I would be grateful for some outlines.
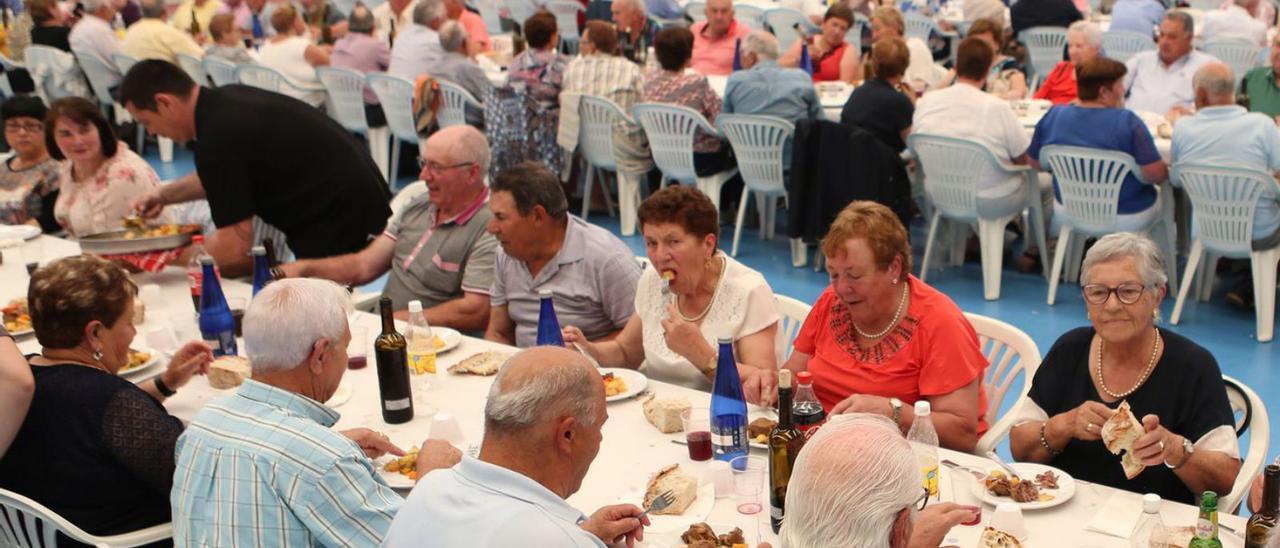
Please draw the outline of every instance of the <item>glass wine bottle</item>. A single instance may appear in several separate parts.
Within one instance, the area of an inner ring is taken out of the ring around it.
[[[391,425],[407,422],[413,418],[414,412],[407,360],[407,344],[405,339],[395,328],[392,303],[389,297],[381,297],[380,304],[383,330],[374,343],[383,420]]]

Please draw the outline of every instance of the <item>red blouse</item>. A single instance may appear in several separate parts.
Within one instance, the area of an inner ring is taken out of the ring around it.
[[[825,55],[812,61],[814,72],[812,76],[813,81],[818,82],[840,80],[840,64],[845,50],[848,46],[848,42],[842,42],[841,45],[828,51]]]
[[[1057,105],[1071,102],[1077,98],[1077,83],[1073,64],[1069,61],[1062,61],[1057,64],[1035,93],[1034,98],[1039,99],[1046,99]]]

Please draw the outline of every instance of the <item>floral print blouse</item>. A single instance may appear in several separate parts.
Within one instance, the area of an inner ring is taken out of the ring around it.
[[[540,50],[528,49],[514,58],[509,68],[511,80],[524,82],[527,86],[530,94],[534,99],[542,103],[558,106],[563,77],[568,62],[565,56],[554,50]]]
[[[132,201],[142,193],[160,185],[159,177],[149,164],[141,157],[121,145],[114,156],[107,159],[92,175],[73,174],[72,161],[63,160],[60,167],[62,188],[55,207],[55,216],[58,222],[74,236],[79,237],[121,229],[123,218],[133,214]],[[170,212],[166,211],[154,222],[161,223],[173,222]]]
[[[15,156],[0,163],[0,224],[9,225],[25,224],[33,220],[38,221],[44,231],[57,231],[57,224],[52,215],[53,207],[58,195],[60,175],[59,163],[51,158],[33,166],[19,170],[12,168],[17,160]]]

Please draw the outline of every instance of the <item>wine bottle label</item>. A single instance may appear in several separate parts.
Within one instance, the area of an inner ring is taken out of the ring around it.
[[[389,411],[397,411],[407,409],[411,406],[411,398],[402,398],[404,399],[388,400],[384,401],[384,408]]]
[[[1196,528],[1196,537],[1207,539],[1213,537],[1216,529],[1214,521],[1208,518],[1200,518],[1197,523]]]
[[[237,346],[234,331],[229,330],[217,333],[206,333],[203,338],[212,348],[214,357],[231,356],[237,355]]]

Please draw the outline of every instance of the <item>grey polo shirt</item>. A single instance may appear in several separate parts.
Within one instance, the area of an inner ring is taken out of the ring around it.
[[[541,271],[535,280],[524,262],[511,257],[499,248],[495,262],[495,277],[490,297],[491,306],[507,306],[509,316],[516,326],[516,346],[523,347],[535,346],[540,307],[538,292],[544,289],[552,290],[557,317],[561,326],[578,326],[589,340],[599,338],[622,328],[634,313],[634,297],[641,270],[631,250],[619,239],[607,230],[570,215],[563,245],[558,253]]]
[[[402,210],[392,215],[384,234],[396,242],[389,278],[382,295],[391,298],[396,309],[405,309],[409,300],[421,300],[425,309],[462,296],[463,292],[488,293],[494,281],[494,261],[499,242],[485,230],[492,214],[486,206],[488,195],[487,189],[473,204],[452,219],[437,220],[438,210],[429,200],[429,193],[425,192],[410,199]]]

